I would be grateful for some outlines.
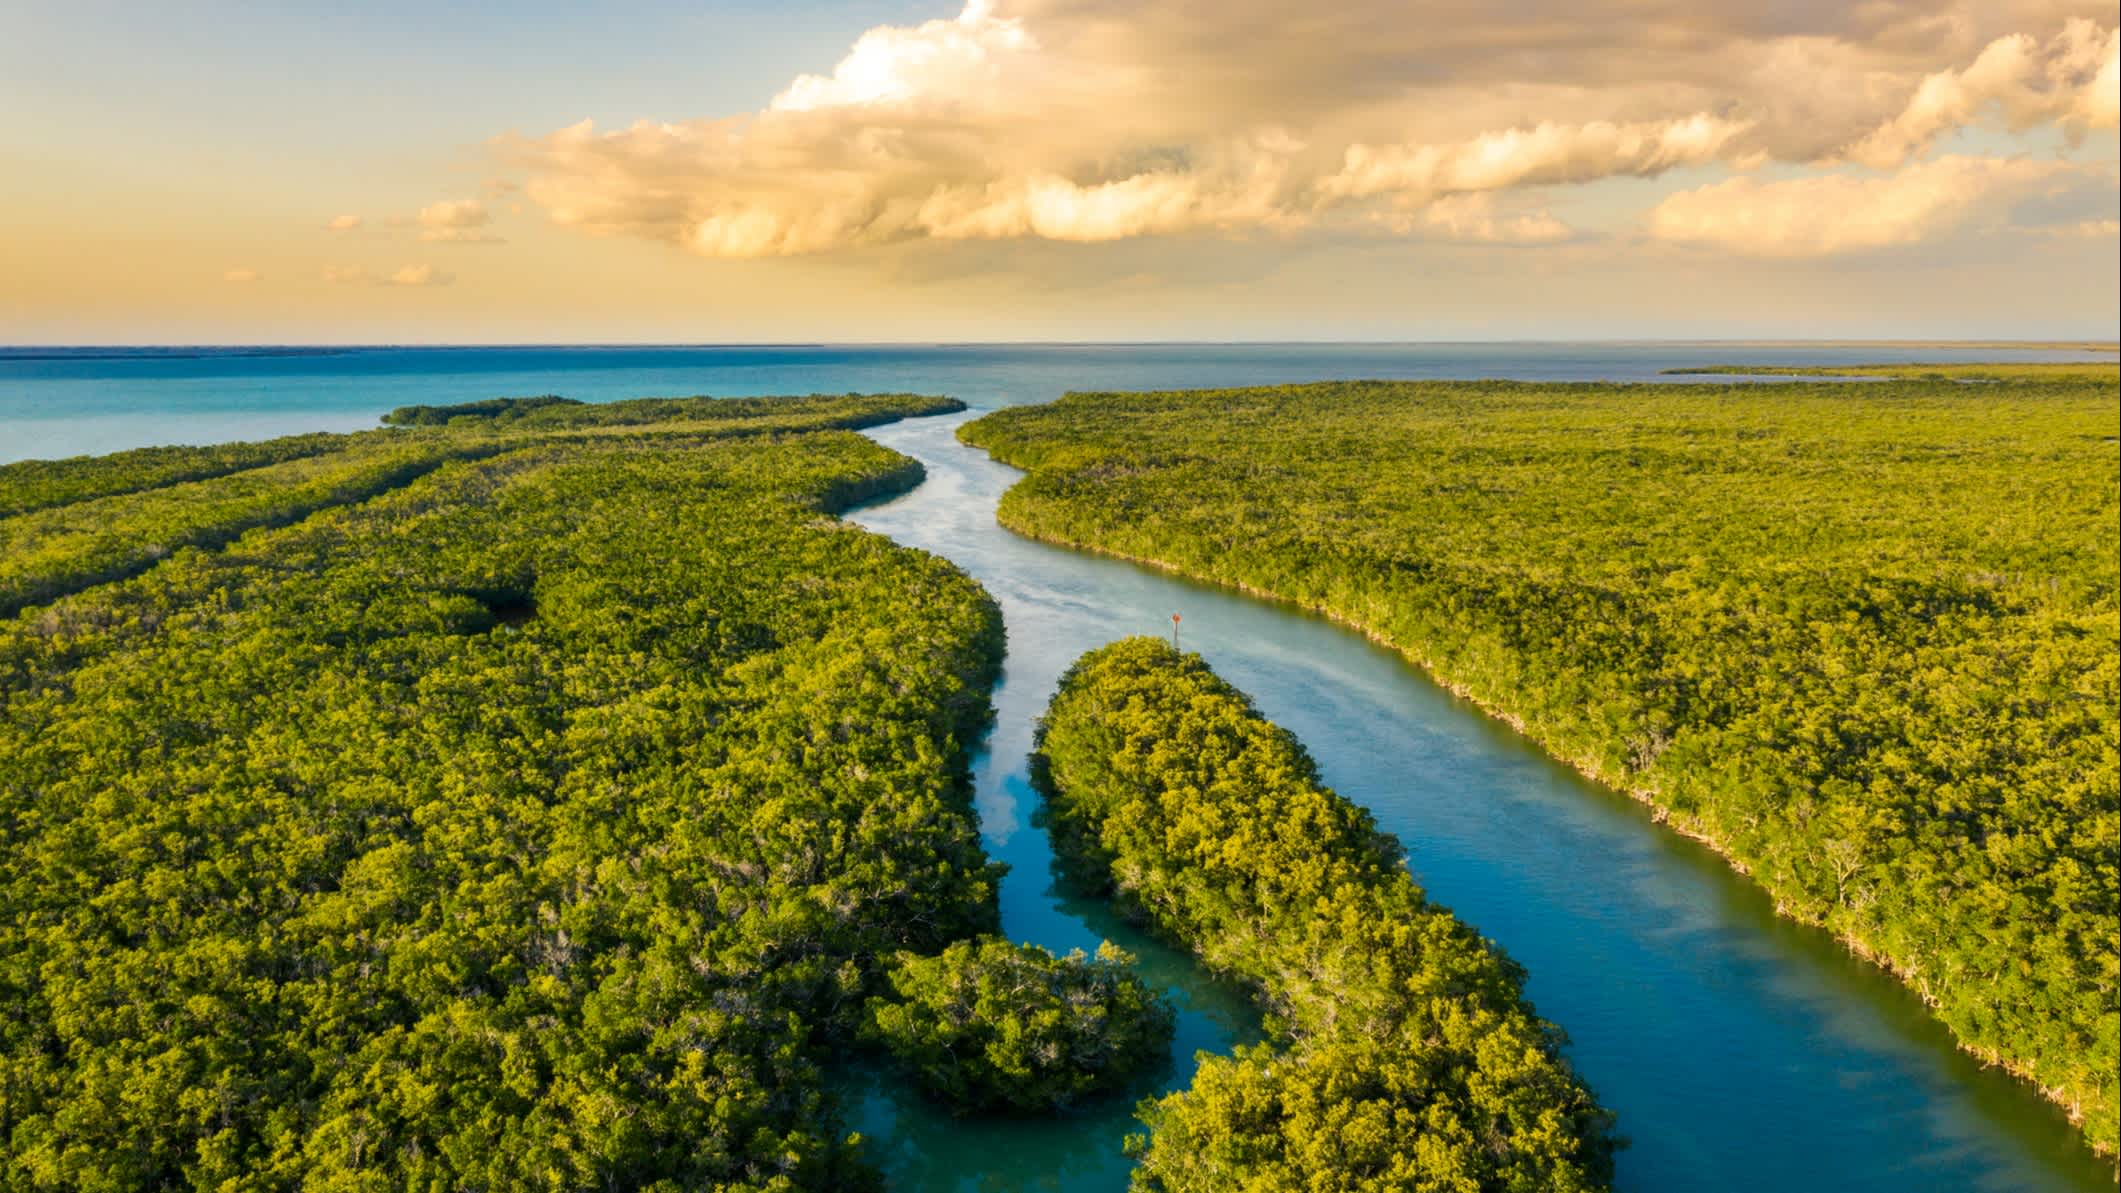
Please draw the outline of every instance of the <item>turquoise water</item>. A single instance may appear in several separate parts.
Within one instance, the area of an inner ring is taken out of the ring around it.
[[[895,347],[564,347],[300,349],[0,349],[0,461],[107,451],[158,443],[207,443],[308,431],[372,428],[378,415],[397,405],[556,393],[584,400],[708,393],[723,396],[825,392],[903,391],[950,394],[978,406],[1044,401],[1072,389],[1150,389],[1356,378],[1476,378],[1656,380],[1660,368],[1735,362],[1766,364],[1848,363],[1879,359],[1878,349],[1598,344],[1443,344],[1435,345],[1226,345]],[[1893,360],[2076,359],[2078,354],[1892,350]]]
[[[1142,1091],[1184,1084],[1195,1047],[1219,1051],[1257,1031],[1240,995],[1114,921],[1107,909],[1057,892],[1023,767],[1032,727],[1062,669],[1083,651],[1122,634],[1163,631],[1173,610],[1185,613],[1186,641],[1308,744],[1329,780],[1403,840],[1423,884],[1530,968],[1532,999],[1572,1035],[1571,1055],[1634,1142],[1619,1163],[1623,1190],[2111,1190],[2113,1170],[2093,1159],[2058,1112],[2020,1084],[1956,1051],[1911,993],[1814,932],[1775,918],[1768,900],[1705,851],[1654,826],[1639,805],[1586,783],[1361,637],[1299,612],[1118,563],[1024,541],[994,525],[993,504],[1018,474],[953,441],[954,417],[880,427],[873,437],[924,462],[929,479],[911,494],[852,514],[860,524],[951,559],[979,579],[1003,606],[1011,643],[993,731],[973,769],[988,850],[1014,867],[1001,892],[1008,934],[1065,950],[1113,938],[1142,954],[1146,971],[1183,1006],[1179,1058]],[[1879,358],[1878,350],[1721,348],[1692,345],[1440,345],[1418,346],[393,350],[342,355],[28,359],[0,351],[0,459],[363,425],[394,404],[551,392],[589,399],[656,394],[915,390],[956,395],[979,407],[1049,399],[1068,389],[1181,387],[1345,377],[1491,376],[1646,379],[1662,368],[1719,362],[1840,363]],[[1124,1100],[1055,1121],[955,1121],[868,1070],[844,1073],[852,1119],[899,1190],[1114,1190],[1126,1184]],[[2031,353],[1897,351],[1893,359],[2030,359]]]

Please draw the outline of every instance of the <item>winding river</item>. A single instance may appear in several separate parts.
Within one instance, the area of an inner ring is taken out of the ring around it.
[[[1013,867],[1001,888],[1003,928],[1010,937],[1065,951],[1109,937],[1136,951],[1183,1008],[1178,1056],[1225,1049],[1258,1030],[1241,997],[1118,924],[1104,907],[1057,892],[1025,767],[1033,728],[1065,667],[1087,649],[1127,634],[1168,632],[1171,612],[1183,613],[1183,640],[1305,742],[1333,787],[1367,807],[1408,846],[1412,871],[1431,893],[1529,967],[1531,999],[1571,1035],[1570,1054],[1632,1141],[1619,1160],[1619,1188],[1635,1192],[1774,1190],[2112,1190],[2112,1171],[2086,1150],[2060,1112],[2015,1081],[1959,1052],[1910,991],[1814,931],[1775,917],[1769,899],[1704,849],[1653,825],[1644,807],[1580,778],[1365,637],[1299,611],[1116,561],[1031,542],[1001,529],[992,517],[999,497],[1021,474],[955,442],[956,419],[924,419],[872,431],[875,439],[923,462],[929,479],[907,495],[848,515],[860,525],[946,557],[981,581],[1002,605],[1010,640],[993,733],[975,764],[978,807],[989,852]],[[873,1076],[857,1083],[853,1115],[898,1190],[1122,1190],[1128,1168],[1121,1140],[1134,1125],[1124,1101],[1054,1122],[957,1122]],[[1181,1059],[1161,1085],[1183,1086],[1193,1065]]]
[[[1008,934],[1063,950],[1110,938],[1133,950],[1182,1008],[1176,1063],[1142,1090],[1186,1085],[1196,1050],[1222,1051],[1257,1034],[1257,1017],[1242,996],[1116,922],[1107,907],[1057,894],[1024,768],[1032,729],[1063,669],[1085,650],[1125,634],[1167,632],[1172,611],[1184,613],[1185,641],[1307,743],[1327,779],[1408,845],[1412,870],[1431,892],[1526,964],[1538,1009],[1572,1034],[1571,1056],[1634,1142],[1619,1160],[1622,1190],[2112,1191],[2113,1171],[2084,1148],[2061,1114],[2022,1085],[1958,1052],[1910,992],[1814,931],[1775,918],[1768,899],[1705,850],[1655,826],[1643,807],[1582,780],[1363,637],[1301,612],[1008,534],[993,521],[997,499],[1019,474],[954,441],[955,419],[924,419],[875,430],[874,438],[924,462],[929,478],[909,494],[851,515],[862,525],[949,558],[981,581],[1003,606],[1011,642],[993,730],[976,762],[977,798],[989,852],[1014,867],[1000,890]],[[978,407],[1050,399],[1071,388],[1145,389],[1369,377],[1657,380],[1659,368],[1736,361],[1827,364],[1868,360],[2082,359],[2080,354],[1966,348],[1683,344],[1417,344],[367,348],[343,350],[0,349],[0,460],[368,426],[393,405],[544,392],[595,400],[648,395],[907,391],[959,395]],[[1134,1124],[1126,1098],[1053,1122],[954,1121],[871,1071],[845,1074],[853,1118],[901,1192],[1120,1191],[1130,1168],[1119,1147]]]

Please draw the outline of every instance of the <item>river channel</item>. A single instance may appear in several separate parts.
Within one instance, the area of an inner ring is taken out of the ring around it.
[[[1776,917],[1769,899],[1705,849],[1655,826],[1643,806],[1581,778],[1367,638],[1304,612],[1110,559],[1027,541],[994,522],[997,499],[1021,474],[954,440],[960,418],[916,420],[871,431],[873,438],[924,463],[928,480],[905,496],[849,514],[857,524],[949,559],[982,582],[1002,606],[1010,642],[993,729],[975,763],[976,800],[989,853],[1012,867],[1000,890],[1007,935],[1063,951],[1111,938],[1134,950],[1183,1010],[1177,1060],[1161,1087],[1184,1085],[1196,1050],[1223,1051],[1258,1030],[1240,995],[1120,925],[1105,907],[1058,890],[1025,767],[1034,726],[1064,669],[1084,651],[1126,634],[1169,633],[1171,613],[1181,612],[1183,641],[1306,743],[1328,781],[1407,845],[1411,870],[1429,892],[1527,966],[1534,1004],[1571,1035],[1569,1054],[1632,1141],[1619,1160],[1619,1188],[1640,1193],[1716,1190],[2012,1191],[2112,1189],[2111,1169],[2088,1153],[2061,1113],[2018,1082],[1958,1051],[1912,993],[1817,932]],[[897,1190],[1112,1191],[1126,1187],[1125,1133],[1137,1129],[1125,1099],[1052,1121],[958,1121],[874,1076],[859,1084],[851,1113]]]

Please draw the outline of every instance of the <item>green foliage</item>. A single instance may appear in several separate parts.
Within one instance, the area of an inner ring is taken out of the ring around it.
[[[382,418],[385,424],[408,427],[452,426],[462,430],[482,426],[511,430],[632,426],[708,422],[727,430],[748,422],[752,431],[837,428],[857,429],[916,415],[955,412],[966,408],[955,399],[903,394],[873,395],[848,394],[799,397],[637,399],[587,404],[559,396],[489,399],[442,406],[419,405],[396,408]]]
[[[1722,365],[1661,370],[1664,375],[1835,376],[1883,377],[1909,380],[1948,380],[1981,381],[2021,380],[2102,381],[2112,385],[2121,375],[2121,366],[2114,362],[1932,363],[1866,364],[1835,366],[1768,366]]]
[[[787,426],[799,420],[805,427],[858,429],[912,416],[957,412],[967,408],[955,399],[906,394],[874,395],[846,394],[782,398],[710,398],[640,399],[600,403],[561,410],[542,410],[524,421],[533,426],[589,427],[709,421],[731,430],[745,428],[761,432]]]
[[[2121,979],[2116,943],[2121,637],[2116,601],[2121,513],[2114,382],[2063,376],[1972,385],[1921,381],[1664,386],[1377,383],[1177,394],[1075,395],[1048,407],[1007,409],[965,426],[963,437],[1032,472],[1000,505],[1004,523],[1028,534],[1150,560],[1322,609],[1370,630],[1586,772],[1652,801],[1675,825],[1713,840],[1797,918],[1823,924],[1907,980],[1969,1049],[2021,1072],[2080,1117],[2094,1146],[2110,1147],[2117,1130]]]
[[[384,424],[394,426],[447,426],[461,419],[501,424],[515,422],[539,410],[583,405],[576,400],[554,395],[536,397],[484,399],[444,405],[411,405],[395,408],[381,417]]]
[[[1378,830],[1367,813],[1321,785],[1307,753],[1198,658],[1137,637],[1090,652],[1067,673],[1039,732],[1034,768],[1058,849],[1086,879],[1104,884],[1133,912],[1217,969],[1256,985],[1283,1042],[1204,1061],[1192,1088],[1146,1105],[1135,1187],[1145,1190],[1585,1190],[1605,1187],[1613,1170],[1610,1119],[1560,1056],[1561,1035],[1521,998],[1522,971],[1444,909],[1429,903],[1402,864],[1398,842]]]
[[[0,519],[0,617],[90,585],[132,576],[185,546],[216,547],[252,528],[285,524],[329,506],[359,500],[399,485],[448,459],[466,459],[536,443],[615,437],[672,444],[836,428],[858,429],[905,417],[963,409],[956,400],[908,395],[849,397],[639,400],[592,406],[561,398],[495,399],[445,407],[405,407],[385,418],[449,431],[370,433],[353,436],[305,436],[218,448],[169,448],[58,462],[32,461],[0,469],[0,508],[31,511]],[[821,497],[828,502],[851,502],[905,480],[897,471],[887,477],[852,476]]]
[[[394,434],[390,451],[480,450],[283,527],[253,530],[216,551],[184,548],[130,579],[93,586],[0,623],[0,1186],[12,1189],[863,1189],[874,1181],[820,1089],[823,1051],[852,1043],[880,968],[901,951],[932,952],[995,928],[994,881],[966,798],[965,745],[982,726],[1002,644],[998,611],[976,584],[943,562],[829,518],[842,495],[916,481],[916,464],[845,431],[719,441],[694,424],[685,432],[514,439],[451,430]]]
[[[870,999],[865,1036],[886,1048],[931,1094],[961,1111],[1007,1108],[1022,1113],[1061,1109],[1090,1096],[1122,1089],[1145,1068],[1167,1059],[1175,1022],[1174,1011],[1130,970],[1133,958],[1107,942],[1093,960],[1078,950],[1060,958],[1042,948],[991,938],[956,943],[932,958],[902,953],[888,973],[892,993]]]
[[[184,547],[215,547],[254,527],[283,525],[326,507],[357,500],[394,488],[454,456],[479,454],[491,447],[368,440],[356,446],[220,476],[50,507],[0,521],[0,616],[87,586],[133,575]]]
[[[317,433],[257,442],[224,444],[204,447],[180,446],[150,447],[95,457],[76,457],[60,460],[25,460],[0,466],[0,518],[38,509],[208,478],[345,448],[354,437]]]

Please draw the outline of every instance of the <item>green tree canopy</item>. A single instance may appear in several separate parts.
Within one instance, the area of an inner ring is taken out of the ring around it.
[[[985,937],[977,942],[958,942],[931,958],[902,953],[888,971],[889,992],[870,999],[865,1037],[882,1045],[929,1093],[960,1110],[1005,1109],[1031,1113],[1059,1110],[1090,1096],[1121,1090],[1144,1070],[1167,1059],[1175,1020],[1171,1007],[1130,971],[1133,958],[1107,942],[1092,959],[1079,951],[1057,957],[1041,947]]]

